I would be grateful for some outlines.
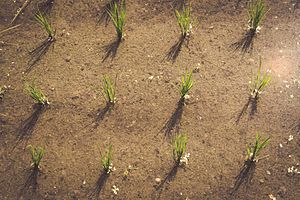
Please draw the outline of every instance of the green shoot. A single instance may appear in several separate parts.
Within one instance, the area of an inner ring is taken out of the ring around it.
[[[269,71],[263,72],[261,72],[262,64],[261,57],[260,60],[259,65],[257,73],[253,78],[253,79],[250,83],[250,90],[252,98],[253,98],[257,99],[259,94],[263,93],[262,92],[269,83],[271,79],[271,74],[270,76]]]
[[[259,27],[264,17],[267,12],[265,5],[265,4],[264,0],[252,0],[248,8],[249,22],[249,29],[258,32],[260,28],[261,27]]]
[[[109,76],[105,75],[103,77],[103,84],[104,96],[108,104],[113,104],[111,105],[115,104],[116,100],[115,93],[115,87],[111,80]]]
[[[39,12],[35,16],[36,19],[43,28],[44,28],[48,35],[49,40],[53,41],[55,34],[55,32],[52,27],[51,23],[50,23],[45,15]]]
[[[189,157],[189,154],[188,156],[184,156],[186,149],[186,147],[188,139],[186,135],[182,134],[178,134],[173,141],[173,158],[176,164],[179,164],[186,161],[182,160],[185,158],[183,157]]]
[[[31,156],[32,160],[32,162],[31,166],[32,166],[37,169],[39,168],[39,166],[40,162],[43,157],[45,153],[45,149],[41,147],[35,147],[31,145],[28,146]]]
[[[37,88],[33,82],[31,85],[27,84],[25,85],[25,89],[26,91],[34,101],[37,104],[44,105],[48,105],[49,103],[48,99],[47,98],[43,93],[38,87]]]
[[[255,144],[251,146],[247,145],[247,155],[246,159],[251,161],[252,162],[256,162],[258,161],[258,157],[260,154],[261,150],[265,148],[269,143],[270,139],[270,137],[266,138],[267,139],[263,139],[259,136],[258,132],[256,135],[256,139]]]
[[[113,5],[111,5],[111,10],[108,10],[108,13],[113,23],[116,30],[118,39],[122,39],[124,36],[124,29],[125,21],[126,11],[125,4],[125,0],[121,0],[120,5],[115,1],[112,2]]]
[[[192,71],[188,72],[186,72],[186,74],[182,77],[181,88],[180,95],[181,93],[181,98],[185,98],[188,93],[192,87],[193,85],[192,75]]]
[[[183,8],[182,12],[180,12],[176,9],[175,8],[175,13],[177,21],[181,31],[182,37],[184,38],[190,34],[192,26],[191,23],[191,5],[186,6],[188,7],[183,6]]]
[[[107,149],[104,155],[101,154],[101,160],[102,166],[104,170],[107,174],[110,174],[113,170],[114,172],[114,170],[111,159],[112,155],[111,156],[112,152],[112,145],[110,144]]]

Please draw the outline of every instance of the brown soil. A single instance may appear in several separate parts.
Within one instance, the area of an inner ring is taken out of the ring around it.
[[[300,100],[300,18],[300,11],[292,6],[296,1],[268,0],[267,4],[270,8],[260,32],[254,40],[253,52],[243,54],[239,51],[233,51],[232,44],[240,40],[247,28],[246,1],[212,0],[192,1],[194,25],[188,47],[184,42],[175,63],[166,59],[169,50],[177,42],[180,35],[173,12],[173,1],[163,0],[127,0],[126,38],[121,43],[113,60],[109,56],[104,62],[105,52],[103,48],[115,40],[115,33],[111,22],[97,23],[101,9],[106,1],[94,0],[55,0],[49,15],[56,30],[56,41],[33,67],[28,71],[29,52],[45,39],[45,34],[33,17],[37,7],[37,1],[33,1],[15,23],[21,26],[0,36],[1,43],[0,60],[0,84],[10,86],[0,103],[0,199],[56,199],[60,200],[75,199],[105,199],[206,199],[214,200],[229,199],[269,199],[271,194],[278,199],[300,200],[300,174],[288,174],[287,169],[293,165],[300,170]],[[179,98],[180,79],[186,69],[194,69],[194,86],[191,91],[191,99],[184,105],[178,131],[188,134],[189,139],[187,150],[192,156],[186,168],[179,168],[174,176],[170,138],[165,136],[163,128],[176,109]],[[244,163],[246,144],[254,141],[256,131],[271,137],[271,143],[261,154],[269,156],[256,163],[255,172],[251,183],[243,183],[235,193],[231,194],[237,176]],[[271,84],[260,97],[255,114],[251,116],[250,105],[237,124],[237,119],[248,99],[249,93],[248,82],[258,66],[259,55],[262,56],[264,69],[272,68]],[[96,124],[97,113],[106,106],[100,94],[103,74],[117,76],[117,105]],[[34,81],[42,88],[52,104],[44,110],[35,112],[32,99],[24,93],[24,83]],[[113,164],[117,169],[108,177],[102,175],[99,147],[113,143]],[[17,9],[24,1],[0,1],[0,30],[7,28]],[[26,148],[28,144],[43,146],[47,151],[41,163],[42,171],[37,174],[31,171],[29,154]],[[27,126],[28,132],[21,131],[22,125],[30,116],[35,123]],[[128,165],[134,166],[125,180],[123,173]],[[114,184],[121,190],[116,197],[111,190]],[[157,186],[154,178],[161,178],[164,184]],[[293,135],[293,141],[288,141],[289,135]]]

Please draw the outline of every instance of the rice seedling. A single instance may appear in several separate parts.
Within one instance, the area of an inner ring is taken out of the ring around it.
[[[183,6],[183,8],[181,12],[179,10],[175,9],[175,15],[179,26],[181,31],[182,37],[185,38],[191,33],[192,24],[191,23],[191,5],[190,3],[187,7]]]
[[[35,17],[36,19],[43,28],[44,28],[48,35],[48,39],[49,41],[53,41],[54,39],[55,33],[54,29],[53,29],[51,24],[45,15],[40,12],[35,15]]]
[[[121,40],[124,36],[124,30],[126,11],[125,0],[121,0],[120,4],[117,3],[119,2],[113,1],[112,0],[111,10],[108,10],[108,13],[113,23],[116,30],[118,39]]]
[[[260,28],[261,27],[259,27],[267,12],[265,5],[265,1],[263,0],[252,0],[252,2],[250,2],[250,4],[248,8],[249,24],[249,30],[251,31],[258,32]]]
[[[27,92],[34,101],[37,104],[41,105],[45,106],[43,105],[48,105],[49,103],[48,99],[38,87],[36,87],[34,83],[30,84],[26,84],[25,87],[26,92]]]
[[[110,143],[108,147],[106,150],[105,154],[102,154],[101,152],[101,160],[102,166],[104,170],[107,173],[105,174],[110,174],[114,170],[111,159],[112,159],[112,146]]]
[[[246,149],[247,151],[247,155],[246,159],[247,161],[256,162],[258,161],[258,157],[260,154],[261,150],[265,148],[269,143],[270,139],[270,137],[266,138],[267,139],[262,139],[257,132],[255,140],[256,138],[255,144],[250,146],[248,144]]]
[[[189,153],[188,155],[184,155],[186,151],[186,147],[188,139],[186,135],[182,134],[178,134],[173,141],[173,158],[176,164],[186,163],[188,162],[186,162],[189,157]]]
[[[258,97],[266,87],[269,83],[271,79],[271,74],[270,76],[269,71],[263,72],[261,71],[262,65],[262,63],[261,58],[260,58],[258,70],[256,75],[254,76],[253,77],[251,82],[250,83],[250,93],[252,98],[257,99]]]
[[[40,168],[39,166],[40,162],[42,159],[45,153],[45,149],[41,147],[35,147],[31,145],[28,145],[29,151],[31,155],[32,161],[31,167],[32,166],[36,169]]]
[[[188,93],[192,87],[193,86],[192,71],[188,72],[186,72],[184,76],[182,78],[181,85],[181,89],[180,91],[181,99],[187,98],[186,97]]]
[[[115,84],[112,83],[111,79],[108,75],[104,75],[103,78],[103,84],[104,98],[105,98],[108,105],[114,105],[116,101],[115,92]]]

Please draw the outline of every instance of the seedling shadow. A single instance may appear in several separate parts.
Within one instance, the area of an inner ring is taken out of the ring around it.
[[[26,72],[30,72],[32,68],[42,57],[42,56],[46,54],[51,45],[55,40],[54,38],[50,38],[50,37],[45,40],[37,47],[33,50],[29,52],[29,53],[31,57],[28,63],[28,70],[27,68]]]
[[[154,199],[160,199],[161,194],[165,188],[166,187],[166,183],[168,183],[172,182],[175,178],[177,173],[180,166],[180,163],[176,162],[172,168],[168,173],[167,175],[162,181],[156,188],[156,198]]]
[[[252,52],[253,48],[253,44],[256,33],[257,32],[253,29],[251,29],[247,31],[244,37],[237,42],[231,45],[231,47],[233,47],[235,51],[240,50],[242,51],[242,53]]]
[[[106,114],[110,112],[113,107],[113,104],[110,103],[106,103],[106,105],[103,109],[99,109],[97,114],[95,127],[93,128],[97,128],[100,124],[100,123],[104,118]]]
[[[112,6],[115,2],[118,3],[119,3],[119,0],[112,0],[108,1],[100,10],[99,13],[99,18],[97,22],[98,24],[103,23],[105,23],[105,26],[107,26],[109,21],[110,21],[110,17],[109,12],[111,9],[111,4]]]
[[[300,0],[296,0],[295,4],[294,5],[294,10],[299,9],[300,5]]]
[[[245,114],[250,104],[250,108],[249,117],[252,119],[254,116],[256,112],[257,114],[257,109],[258,97],[249,97],[247,102],[246,103],[243,107],[236,120],[236,124],[238,124],[241,119]]]
[[[162,130],[164,131],[166,136],[170,137],[173,130],[175,129],[175,132],[178,132],[179,128],[179,124],[182,117],[184,105],[184,98],[180,98],[180,99],[177,104],[177,106],[171,117],[169,119],[164,126]]]
[[[39,168],[35,166],[35,167],[32,168],[30,173],[24,184],[20,190],[19,194],[17,199],[21,199],[19,198],[24,195],[29,194],[29,192],[36,192],[38,185],[37,179],[40,174],[40,172]]]
[[[255,161],[249,159],[245,161],[243,167],[242,167],[238,176],[236,176],[236,180],[232,191],[231,194],[231,195],[235,194],[235,193],[243,183],[247,184],[247,185],[251,182],[255,172],[256,165]]]
[[[186,38],[187,37],[181,36],[178,40],[170,49],[166,56],[167,60],[172,61],[174,63],[176,60],[181,50],[183,44]]]
[[[42,105],[38,104],[35,104],[34,107],[35,111],[24,121],[23,121],[18,129],[18,133],[17,137],[18,141],[19,142],[28,137],[32,134],[34,128],[39,118],[44,111],[45,111],[46,107]]]
[[[38,4],[38,9],[41,13],[45,13],[49,14],[51,11],[54,4],[54,0],[47,0]]]
[[[114,59],[117,53],[117,51],[119,47],[122,40],[121,38],[117,38],[116,40],[109,44],[105,46],[104,47],[105,55],[102,61],[103,63],[107,58],[111,57],[112,61]]]
[[[96,199],[99,199],[100,195],[100,193],[106,182],[109,176],[110,175],[105,172],[104,171],[98,179],[95,185],[95,187],[91,193],[89,194],[88,198],[91,199],[95,199],[92,197],[96,197]]]

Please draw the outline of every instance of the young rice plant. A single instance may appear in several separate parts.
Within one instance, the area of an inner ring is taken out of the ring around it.
[[[39,166],[40,162],[43,157],[45,153],[45,152],[44,148],[40,147],[35,147],[31,145],[28,146],[31,156],[32,160],[32,164],[31,164],[35,169],[39,168]]]
[[[30,96],[34,101],[37,104],[44,105],[48,105],[49,103],[48,99],[47,98],[43,93],[38,87],[37,88],[33,82],[30,86],[30,84],[26,84],[25,87],[25,89]]]
[[[250,4],[248,8],[249,22],[249,29],[254,31],[258,31],[259,29],[259,27],[267,11],[266,9],[264,0],[252,0],[252,2],[250,2]]]
[[[175,13],[177,21],[181,31],[182,37],[184,38],[190,34],[192,25],[191,24],[191,6],[190,3],[187,7],[183,6],[183,8],[182,12],[178,11],[179,10],[175,9]]]
[[[173,141],[173,158],[176,164],[180,164],[182,159],[183,158],[186,151],[186,147],[188,139],[186,135],[182,134],[178,134]]]
[[[271,79],[271,76],[268,71],[266,72],[261,72],[262,64],[261,57],[260,60],[258,70],[256,75],[254,76],[253,76],[250,87],[251,94],[252,98],[253,98],[257,99],[258,97],[269,83]]]
[[[113,104],[111,105],[115,104],[116,100],[115,93],[115,87],[111,80],[109,76],[105,75],[103,77],[103,86],[104,96],[108,104]]]
[[[192,71],[188,72],[186,72],[186,73],[182,78],[181,84],[181,88],[180,92],[181,98],[185,98],[188,93],[192,87],[193,86]]]
[[[49,41],[53,41],[54,40],[55,32],[52,27],[51,23],[50,23],[45,15],[40,12],[35,15],[35,17],[36,19],[43,28],[44,28],[48,35],[48,39]]]
[[[270,137],[266,138],[267,139],[263,139],[259,136],[258,132],[256,135],[256,139],[255,144],[251,146],[247,145],[247,157],[246,159],[251,161],[252,162],[256,162],[258,161],[258,157],[260,154],[261,150],[265,148],[269,143],[270,139]]]
[[[108,147],[106,150],[105,154],[102,154],[101,152],[101,160],[102,166],[104,170],[107,174],[109,174],[113,171],[113,167],[111,159],[112,155],[111,156],[112,152],[112,146],[110,143]]]
[[[113,23],[117,33],[117,36],[119,40],[123,38],[124,36],[124,29],[125,21],[126,11],[125,0],[121,0],[120,5],[115,1],[113,1],[111,6],[111,10],[108,10],[108,13]]]

